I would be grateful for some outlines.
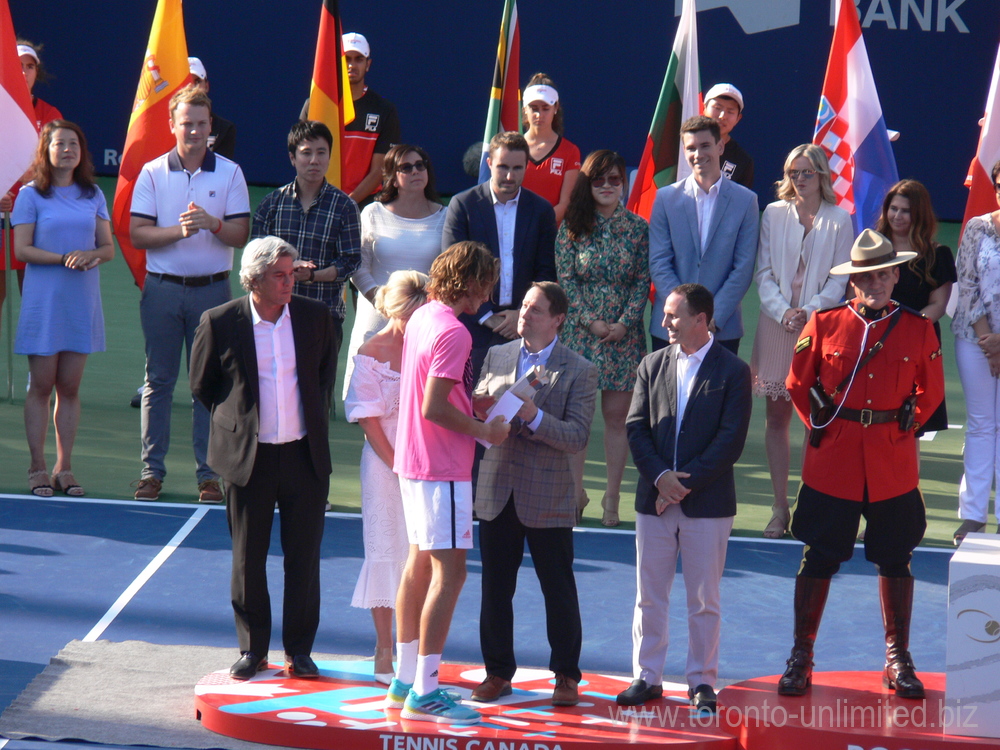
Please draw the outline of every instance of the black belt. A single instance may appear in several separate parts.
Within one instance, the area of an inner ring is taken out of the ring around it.
[[[865,409],[859,410],[847,408],[841,408],[837,414],[837,418],[860,423],[866,427],[873,424],[880,424],[894,422],[898,421],[899,414],[899,410],[877,410]]]
[[[151,272],[147,272],[147,276],[155,278],[159,280],[190,287],[202,287],[220,281],[228,279],[230,271],[222,271],[215,274],[206,276],[179,276],[170,274]]]

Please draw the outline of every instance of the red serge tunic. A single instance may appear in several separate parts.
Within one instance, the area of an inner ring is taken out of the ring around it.
[[[929,319],[892,301],[877,321],[862,316],[863,306],[856,300],[830,309],[817,311],[806,324],[797,343],[786,385],[799,416],[809,427],[809,390],[819,379],[828,395],[850,374],[862,357],[880,340],[893,316],[902,316],[885,341],[884,348],[859,370],[843,394],[833,395],[834,403],[851,409],[881,411],[898,409],[913,391],[917,396],[915,427],[904,434],[896,421],[869,426],[836,417],[826,430],[819,447],[807,446],[801,479],[809,487],[837,498],[862,501],[866,484],[870,503],[896,497],[914,489],[919,481],[914,431],[935,410],[945,396],[940,344]]]

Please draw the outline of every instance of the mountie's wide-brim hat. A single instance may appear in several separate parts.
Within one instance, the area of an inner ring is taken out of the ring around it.
[[[847,275],[877,270],[899,265],[917,257],[917,253],[912,251],[896,252],[891,243],[885,236],[866,227],[856,239],[851,250],[851,260],[833,267],[829,273],[836,275]]]

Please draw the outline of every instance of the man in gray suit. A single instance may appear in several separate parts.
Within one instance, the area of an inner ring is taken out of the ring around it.
[[[725,148],[717,120],[699,115],[685,121],[681,129],[684,155],[693,172],[687,179],[662,188],[657,193],[650,219],[649,269],[656,292],[655,310],[662,310],[668,293],[680,284],[697,283],[706,287],[714,296],[715,312],[714,332],[720,344],[737,355],[742,332],[741,301],[752,281],[758,241],[759,215],[756,193],[723,177],[719,161]],[[666,346],[667,331],[654,314],[650,327],[654,350]]]
[[[646,356],[639,365],[632,403],[626,424],[631,452],[640,475],[636,496],[637,595],[632,629],[634,682],[616,698],[619,705],[637,705],[662,696],[662,675],[668,647],[669,598],[678,558],[682,558],[687,597],[689,642],[686,674],[692,706],[700,710],[715,711],[720,633],[720,584],[725,562],[728,538],[737,508],[733,467],[743,450],[751,413],[751,378],[748,366],[724,347],[708,330],[715,310],[711,293],[699,284],[685,284],[674,288],[665,301],[663,323],[671,345]]]
[[[538,389],[532,401],[526,401],[513,422],[507,442],[487,450],[480,466],[475,508],[478,519],[482,565],[481,644],[487,677],[472,693],[472,699],[489,702],[512,692],[511,681],[517,668],[513,644],[513,597],[526,539],[545,600],[548,638],[551,648],[550,668],[555,674],[554,705],[577,705],[582,632],[577,592],[572,566],[574,558],[572,528],[577,521],[574,483],[570,467],[572,454],[586,448],[596,401],[597,373],[595,366],[560,343],[557,335],[569,310],[566,294],[554,281],[535,282],[523,297],[516,329],[521,338],[488,350],[473,403],[481,415],[533,365],[543,365],[550,381]]]

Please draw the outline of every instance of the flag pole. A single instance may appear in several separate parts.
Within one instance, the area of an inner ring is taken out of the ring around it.
[[[13,404],[13,377],[12,326],[13,322],[12,313],[12,279],[17,279],[12,270],[13,229],[11,224],[9,211],[4,211],[0,228],[3,234],[4,248],[6,293],[4,304],[4,317],[7,323],[6,332],[7,378],[7,392],[6,396],[8,403]]]

